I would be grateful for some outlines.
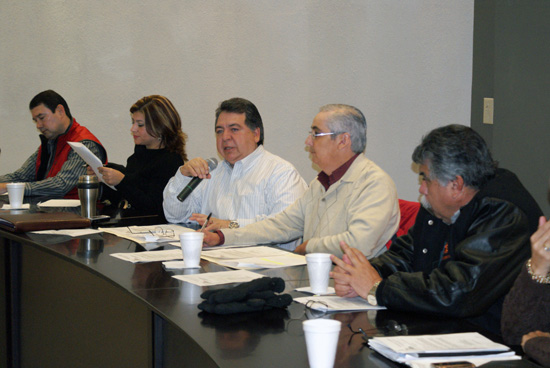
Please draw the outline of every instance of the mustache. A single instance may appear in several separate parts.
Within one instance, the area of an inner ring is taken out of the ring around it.
[[[421,195],[419,200],[421,204],[425,209],[430,210],[432,209],[432,207],[428,200],[426,199],[425,195]]]

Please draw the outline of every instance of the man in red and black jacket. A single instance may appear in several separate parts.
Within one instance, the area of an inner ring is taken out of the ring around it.
[[[45,196],[61,198],[78,198],[76,186],[79,176],[86,174],[85,162],[73,151],[67,142],[80,142],[93,152],[102,162],[106,163],[107,159],[106,151],[98,139],[86,128],[77,123],[71,114],[68,105],[62,96],[51,89],[38,94],[31,100],[29,107],[32,117],[40,134],[41,145],[25,162],[21,168],[12,173],[0,176],[0,194],[6,192],[6,182],[25,182],[25,196]]]

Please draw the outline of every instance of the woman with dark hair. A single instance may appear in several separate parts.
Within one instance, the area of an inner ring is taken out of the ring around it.
[[[163,190],[168,181],[181,166],[187,161],[185,146],[187,136],[181,129],[181,119],[176,109],[168,98],[158,95],[151,95],[138,100],[130,109],[132,124],[130,129],[135,145],[134,154],[128,158],[126,167],[111,163],[104,167],[97,168],[103,177],[105,183],[116,188],[116,191],[104,185],[101,200],[107,200],[114,206],[124,209],[126,213],[141,215],[157,214],[160,218],[160,222],[166,222],[163,211]],[[92,174],[91,167],[87,173]]]

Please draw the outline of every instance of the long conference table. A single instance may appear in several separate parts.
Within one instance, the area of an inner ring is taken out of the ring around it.
[[[200,270],[165,270],[161,262],[135,264],[112,257],[111,253],[147,251],[138,243],[106,233],[75,238],[27,233],[17,234],[0,229],[0,293],[2,300],[0,304],[0,367],[289,367],[308,367],[308,362],[301,322],[307,318],[333,318],[343,322],[334,367],[401,367],[370,350],[360,334],[352,332],[362,329],[370,336],[428,334],[477,331],[498,342],[499,337],[481,330],[467,320],[445,319],[417,314],[386,311],[372,311],[315,315],[303,305],[294,302],[286,309],[221,316],[201,313],[197,306],[204,288],[174,279],[172,275],[226,271],[224,267],[202,260]],[[284,292],[296,296],[305,296],[294,289],[309,285],[306,266],[256,271],[266,276],[283,278],[287,284]],[[527,360],[489,363],[486,367],[536,367]],[[170,249],[168,245],[158,249]]]

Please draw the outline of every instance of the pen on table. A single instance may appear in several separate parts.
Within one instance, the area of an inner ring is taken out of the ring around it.
[[[212,215],[212,213],[211,213],[207,216],[206,220],[200,230],[202,232],[207,225]]]

